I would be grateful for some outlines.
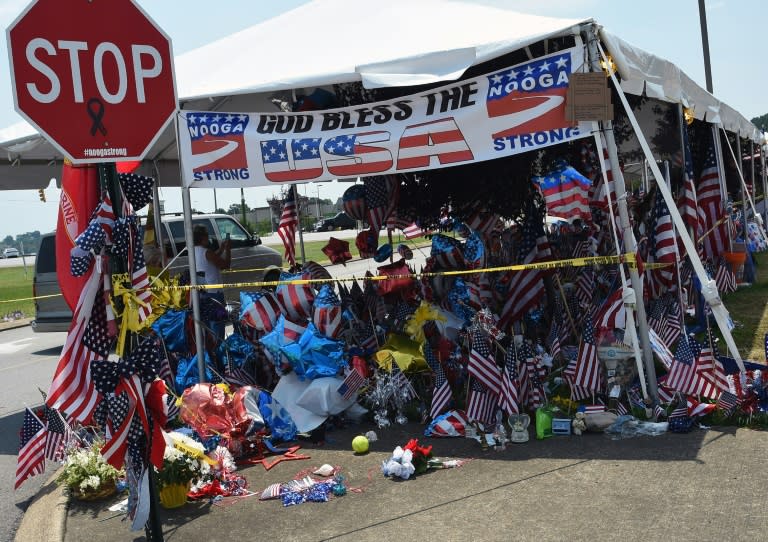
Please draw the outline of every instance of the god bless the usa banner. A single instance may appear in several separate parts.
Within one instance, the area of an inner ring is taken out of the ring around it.
[[[591,135],[592,123],[570,124],[565,118],[565,98],[571,73],[582,69],[583,55],[581,49],[575,48],[539,58],[486,75],[394,100],[316,112],[288,113],[228,113],[204,111],[181,111],[179,137],[184,185],[192,187],[239,187],[328,180],[338,178],[386,174],[447,167],[495,159],[573,140]]]

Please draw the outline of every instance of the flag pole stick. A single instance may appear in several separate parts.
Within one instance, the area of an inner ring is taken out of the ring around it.
[[[563,303],[569,323],[572,330],[576,339],[579,340],[580,336],[575,325],[568,303],[566,295],[558,274],[554,274],[555,282],[557,283],[558,289],[560,293],[563,300]]]

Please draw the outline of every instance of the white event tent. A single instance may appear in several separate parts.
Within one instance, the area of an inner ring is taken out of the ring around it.
[[[678,104],[692,111],[694,117],[759,144],[762,133],[744,117],[700,87],[673,63],[636,48],[606,31],[594,20],[561,19],[528,15],[492,7],[472,5],[457,0],[375,1],[316,0],[277,17],[180,56],[174,61],[181,109],[197,111],[248,112],[277,112],[273,99],[291,103],[297,95],[308,95],[316,88],[341,83],[360,82],[366,88],[403,87],[453,81],[461,77],[468,68],[521,50],[534,57],[533,50],[548,52],[548,40],[566,38],[587,50],[591,71],[598,70],[603,47],[612,58],[621,78],[619,94],[656,180],[664,179],[624,97],[624,92]],[[27,189],[43,187],[61,171],[62,154],[27,124],[0,130],[0,148],[6,156],[0,168],[0,189]],[[710,304],[734,358],[744,368],[727,327],[728,316],[713,281],[709,281],[665,183],[658,183],[702,283],[704,296]],[[157,178],[160,186],[181,186],[175,130],[170,126],[151,148],[139,171]],[[624,287],[625,306],[637,310],[646,369],[654,375],[647,333],[643,333],[645,318],[643,303],[635,303],[635,292],[641,288],[636,271],[631,272],[633,288]],[[626,214],[622,173],[615,171],[618,205],[624,230],[625,252],[633,252],[635,244]],[[616,147],[611,134],[608,149],[611,161],[618,164]],[[627,310],[627,331],[634,333],[631,310]],[[642,373],[637,337],[633,339],[638,367]],[[656,382],[649,380],[652,393]]]
[[[182,109],[239,112],[276,111],[270,99],[277,97],[291,102],[291,92],[308,93],[315,87],[357,81],[367,88],[416,85],[455,80],[468,68],[549,38],[580,34],[581,28],[596,21],[542,17],[451,0],[392,1],[388,2],[329,0],[318,0],[175,58],[177,85]],[[673,63],[636,48],[601,29],[600,36],[617,65],[625,92],[682,104],[693,109],[696,118],[721,125],[727,130],[759,143],[761,134],[745,117],[701,88]],[[0,189],[41,189],[60,174],[63,155],[31,126],[22,122],[0,130]],[[140,171],[157,177],[161,186],[180,186],[174,128],[170,125],[150,150]]]

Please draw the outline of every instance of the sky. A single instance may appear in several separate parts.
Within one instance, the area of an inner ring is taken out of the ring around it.
[[[617,0],[463,0],[467,2],[499,7],[532,14],[568,18],[594,18],[609,31],[631,44],[674,62],[704,89],[705,83],[698,0],[645,0],[641,2]],[[763,37],[768,14],[768,3],[763,0],[706,0],[706,6],[714,95],[749,118],[768,113],[768,101],[763,98],[768,85],[768,70],[765,65],[766,44]],[[179,55],[275,16],[303,4],[304,0],[283,0],[267,2],[248,0],[137,0],[140,5],[172,39],[174,54]],[[35,230],[46,232],[55,229],[59,192],[52,183],[46,191],[47,203],[40,202],[37,190],[8,191],[0,194],[0,239]],[[14,110],[6,40],[0,41],[0,73],[7,74],[0,83],[0,129],[23,120]],[[299,191],[310,197],[331,198],[334,202],[350,184],[331,182],[299,186]],[[6,29],[28,4],[28,0],[0,0],[0,26]],[[213,190],[191,190],[193,207],[203,212],[215,210]],[[266,199],[277,192],[271,188],[245,188],[246,204],[251,207],[265,206]],[[179,189],[163,189],[160,196],[167,212],[181,211],[181,197]],[[218,189],[216,193],[216,204],[224,209],[240,201],[240,189]],[[227,22],[225,24],[209,24],[210,20]]]

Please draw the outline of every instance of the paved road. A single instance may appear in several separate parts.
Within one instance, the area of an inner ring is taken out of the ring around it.
[[[26,256],[22,258],[0,258],[0,268],[15,267],[20,267],[26,265],[30,271],[34,269],[35,261],[37,256]]]
[[[34,408],[42,404],[42,397],[37,387],[47,391],[66,336],[62,333],[34,334],[29,326],[0,331],[0,540],[12,540],[21,518],[31,499],[55,470],[56,464],[50,463],[45,474],[30,479],[17,491],[13,490],[19,442],[18,433],[22,423],[24,406]]]

